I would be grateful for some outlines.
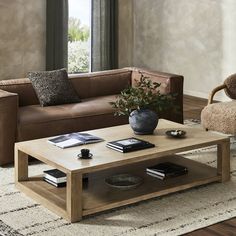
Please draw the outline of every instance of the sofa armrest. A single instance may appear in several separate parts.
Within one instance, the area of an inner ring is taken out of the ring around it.
[[[183,123],[183,87],[184,77],[181,75],[174,74],[155,71],[154,71],[138,68],[132,67],[134,68],[128,68],[133,71],[132,72],[132,84],[134,84],[135,80],[139,80],[141,76],[140,72],[141,73],[150,79],[155,82],[161,83],[161,85],[160,89],[161,93],[170,94],[168,93],[175,94],[176,94],[175,104],[178,108],[178,112],[169,111],[169,110],[160,114],[159,115],[160,118],[163,118],[180,123]]]
[[[0,138],[0,164],[1,166],[5,164],[13,162],[14,158],[14,144],[16,140],[17,122],[18,99],[18,94],[12,93],[2,90],[0,90],[0,131],[1,129]]]

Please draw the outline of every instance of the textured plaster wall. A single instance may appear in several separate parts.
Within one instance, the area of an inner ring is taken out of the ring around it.
[[[0,0],[0,80],[7,79],[25,77],[27,72],[33,70],[41,70],[45,69],[45,42],[46,4],[46,0]]]
[[[118,43],[119,53],[118,57],[119,67],[120,68],[133,65],[133,13],[133,0],[119,0],[119,18],[118,23],[119,27],[118,34]]]
[[[132,60],[130,60],[134,66],[146,67],[152,69],[182,74],[185,76],[185,86],[184,90],[186,94],[207,98],[210,91],[216,86],[223,82],[226,76],[236,72],[236,0],[137,0],[133,0],[130,9],[132,9],[133,15],[132,23],[128,21],[126,23],[132,25],[133,31],[133,38],[129,41],[132,45],[126,45],[127,48],[133,47],[133,50],[125,50],[128,52],[132,51]],[[226,96],[222,93],[216,98],[224,100]],[[125,54],[123,53],[123,59]]]

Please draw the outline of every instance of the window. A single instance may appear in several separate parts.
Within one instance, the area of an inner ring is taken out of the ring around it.
[[[69,18],[68,27],[69,25],[68,32],[68,73],[77,73],[86,72],[90,71],[90,66],[91,44],[90,36],[91,28],[91,0],[69,0]]]

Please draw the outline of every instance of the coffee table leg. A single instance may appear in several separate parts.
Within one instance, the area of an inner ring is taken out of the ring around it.
[[[82,218],[82,174],[80,173],[67,173],[67,188],[66,186],[67,192],[67,199],[66,197],[67,211],[68,217],[71,222],[75,222],[81,220]]]
[[[222,182],[228,181],[230,178],[230,142],[228,141],[224,141],[217,145],[217,171],[219,175],[221,175],[222,178],[221,181]]]
[[[17,149],[15,149],[15,180],[16,182],[23,181],[28,179],[28,155],[24,153]]]

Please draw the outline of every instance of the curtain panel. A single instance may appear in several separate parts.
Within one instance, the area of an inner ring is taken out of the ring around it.
[[[46,70],[53,70],[63,68],[67,68],[68,48],[68,0],[47,0],[46,5]]]
[[[118,0],[92,0],[92,7],[91,42],[92,43],[91,50],[91,70],[94,71],[113,69],[117,68],[118,64],[118,4]]]

